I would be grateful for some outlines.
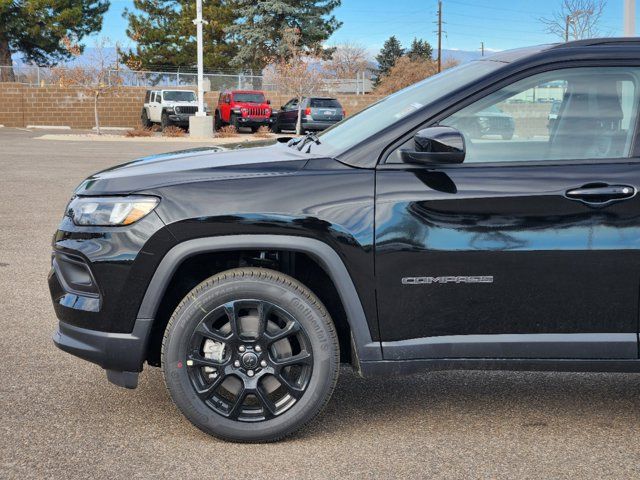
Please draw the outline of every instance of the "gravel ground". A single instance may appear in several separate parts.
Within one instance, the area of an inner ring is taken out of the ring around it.
[[[46,284],[51,238],[72,189],[91,172],[143,155],[184,148],[186,143],[170,144],[64,142],[33,139],[38,133],[6,128],[0,130],[0,368],[0,478],[248,478],[520,478],[637,478],[640,474],[640,376],[635,374],[575,374],[483,372],[437,372],[401,378],[361,379],[344,369],[333,398],[324,415],[299,434],[281,443],[264,445],[237,445],[212,439],[190,425],[174,407],[164,387],[159,369],[147,368],[141,376],[138,390],[128,391],[109,384],[100,368],[57,350],[50,339],[56,323]]]

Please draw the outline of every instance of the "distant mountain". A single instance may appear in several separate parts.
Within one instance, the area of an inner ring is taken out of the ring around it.
[[[481,58],[481,51],[469,51],[453,49],[443,49],[442,52],[443,60],[453,59],[460,63],[464,63]],[[485,55],[489,55],[494,52],[485,51]]]

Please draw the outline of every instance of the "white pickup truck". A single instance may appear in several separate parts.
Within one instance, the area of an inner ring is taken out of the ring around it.
[[[190,90],[147,90],[144,103],[141,114],[141,122],[144,127],[150,127],[154,124],[160,124],[163,130],[170,125],[177,125],[183,127],[188,127],[189,121],[189,117],[193,115],[197,112],[197,96],[195,92]],[[205,112],[210,112],[205,103]]]

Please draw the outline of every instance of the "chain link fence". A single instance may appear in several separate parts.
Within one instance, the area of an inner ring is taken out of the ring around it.
[[[124,69],[113,69],[107,71],[106,80],[110,85],[145,87],[195,87],[197,83],[197,73],[193,71],[135,71]],[[205,72],[204,77],[204,86],[206,91],[220,91],[228,89],[246,89],[279,91],[278,86],[263,75],[254,75],[242,73],[225,73]],[[0,66],[0,82],[15,82],[35,86],[56,85],[59,81],[61,71],[66,67],[57,67],[51,68],[26,65],[17,66]],[[362,94],[371,92],[373,86],[370,78],[365,78],[364,72],[353,79],[324,79],[319,90],[324,93],[331,94]]]

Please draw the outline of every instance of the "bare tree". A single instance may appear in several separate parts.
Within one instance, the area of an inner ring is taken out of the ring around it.
[[[323,76],[320,69],[321,59],[313,52],[303,49],[300,45],[300,32],[296,29],[288,29],[283,35],[283,40],[289,55],[275,62],[269,75],[281,93],[288,93],[298,99],[298,110],[296,126],[296,133],[301,134],[302,99],[312,95],[322,86]]]
[[[95,126],[97,135],[101,135],[98,107],[100,97],[111,92],[116,92],[121,83],[121,79],[119,75],[111,77],[110,73],[117,61],[117,53],[113,53],[109,39],[103,38],[96,41],[91,53],[87,57],[80,60],[81,50],[76,42],[67,37],[62,41],[69,52],[78,62],[74,66],[54,67],[53,72],[61,86],[70,87],[75,87],[85,92],[93,97]]]
[[[545,26],[545,31],[558,37],[566,41],[597,37],[600,33],[598,26],[606,5],[606,0],[562,0],[560,9],[548,18],[539,18],[540,22]]]
[[[375,90],[375,94],[387,95],[395,92],[433,75],[438,74],[438,65],[436,61],[429,59],[420,58],[412,59],[406,55],[397,59],[395,65],[390,69],[388,73],[381,77],[379,84]],[[448,59],[441,66],[442,70],[456,66],[458,62],[452,59]]]
[[[356,77],[359,72],[363,72],[367,70],[369,66],[369,55],[365,47],[357,43],[347,42],[337,46],[327,64],[327,69],[333,73],[337,79],[352,79]]]

